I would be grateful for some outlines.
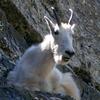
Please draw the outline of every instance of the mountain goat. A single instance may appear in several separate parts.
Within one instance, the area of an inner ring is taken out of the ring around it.
[[[70,18],[68,22],[69,23],[61,23],[59,19],[54,8],[52,8],[56,19],[57,23],[53,23],[49,18],[45,16],[44,18],[50,31],[51,32],[46,35],[45,34],[44,40],[39,44],[35,46],[33,45],[28,49],[26,51],[19,61],[14,70],[9,73],[8,78],[8,83],[11,83],[18,86],[23,87],[30,90],[35,91],[33,90],[42,91],[46,91],[50,92],[59,93],[68,94],[73,97],[77,100],[80,100],[80,93],[78,88],[74,80],[71,75],[71,73],[63,73],[58,70],[55,65],[60,64],[64,65],[65,64],[69,61],[69,59],[73,56],[75,52],[73,46],[73,40],[72,36],[74,32],[74,28],[75,24],[71,25],[70,24],[71,19],[72,19],[73,12],[70,8],[71,14]]]

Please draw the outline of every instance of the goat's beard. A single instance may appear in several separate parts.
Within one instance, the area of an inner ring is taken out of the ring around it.
[[[59,64],[64,65],[68,63],[68,61],[65,61],[62,59],[62,55],[60,55],[54,54],[54,60],[56,64]]]
[[[56,64],[60,64],[64,65],[68,63],[68,61],[64,61],[62,56],[63,56],[58,50],[58,45],[56,45],[52,47],[53,57],[54,55],[54,60]]]

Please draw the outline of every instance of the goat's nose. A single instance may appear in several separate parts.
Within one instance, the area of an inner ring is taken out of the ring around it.
[[[69,55],[71,58],[75,53],[75,51],[71,51],[67,50],[64,52]]]

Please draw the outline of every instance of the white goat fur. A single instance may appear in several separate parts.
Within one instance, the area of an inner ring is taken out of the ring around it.
[[[62,55],[64,52],[60,50],[58,50],[60,46],[59,46],[60,44],[58,43],[66,42],[64,45],[63,49],[72,49],[73,51],[72,42],[72,41],[70,42],[69,36],[73,30],[72,29],[73,26],[72,26],[68,24],[62,23],[60,28],[56,25],[55,24],[55,29],[59,28],[60,33],[62,33],[60,37],[59,35],[59,39],[57,37],[57,41],[55,39],[53,35],[51,34],[47,34],[44,38],[43,42],[35,46],[33,45],[27,50],[26,51],[14,69],[14,70],[9,73],[8,78],[8,83],[9,83],[34,91],[34,90],[43,91],[68,94],[73,97],[77,100],[80,100],[80,93],[78,88],[74,80],[71,75],[71,73],[67,73],[65,74],[61,72],[57,69],[55,65],[58,64],[65,64],[62,60]],[[58,40],[61,42],[57,42]],[[65,48],[65,44],[67,45]],[[62,41],[63,40],[65,41]]]

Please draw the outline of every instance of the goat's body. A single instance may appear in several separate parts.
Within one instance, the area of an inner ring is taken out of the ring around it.
[[[52,70],[54,65],[53,55],[52,54],[48,48],[48,47],[46,48],[41,45],[44,44],[48,46],[49,45],[48,43],[50,42],[45,42],[44,40],[44,42],[36,46],[33,46],[28,49],[24,54],[18,63],[13,71],[11,71],[8,77],[8,81],[9,80],[18,85],[18,84],[21,85],[27,85],[25,86],[31,85],[35,83],[36,83],[36,86],[40,81],[40,83],[44,81],[42,80],[46,80],[46,79]]]
[[[79,97],[79,91],[71,75],[72,74],[64,74],[59,71],[55,66],[53,55],[50,48],[50,42],[52,38],[48,35],[44,41],[40,44],[39,45],[30,47],[24,54],[16,66],[14,70],[9,73],[8,78],[9,83],[16,84],[14,85],[20,86],[33,91],[35,90],[53,92],[57,93],[61,93],[68,94],[76,98],[76,100],[80,100]]]

